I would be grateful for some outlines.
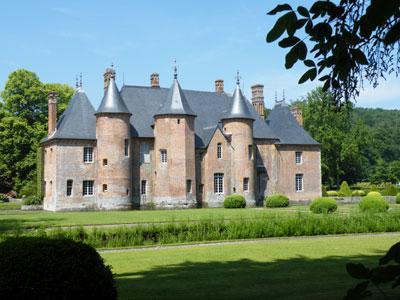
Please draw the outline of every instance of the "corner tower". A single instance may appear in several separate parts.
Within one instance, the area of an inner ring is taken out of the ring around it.
[[[130,129],[130,120],[131,114],[119,93],[118,89],[115,82],[115,73],[114,69],[107,69],[109,76],[103,99],[96,113],[96,128],[97,150],[97,177],[96,182],[98,207],[101,209],[127,209],[132,207],[131,160],[131,151],[130,146],[131,142]]]
[[[195,166],[195,119],[196,115],[190,107],[177,79],[176,67],[175,66],[174,79],[167,97],[157,113],[154,115],[155,157],[155,171],[154,200],[156,207],[163,208],[187,208],[196,206],[196,189]]]
[[[247,206],[255,206],[255,201],[254,188],[255,184],[254,179],[255,150],[253,140],[253,123],[255,119],[249,108],[250,103],[246,100],[240,88],[239,73],[237,76],[236,88],[233,94],[231,108],[221,119],[223,124],[225,135],[230,136],[232,149],[231,168],[231,182],[232,190],[228,193],[235,193],[243,195],[246,200]]]

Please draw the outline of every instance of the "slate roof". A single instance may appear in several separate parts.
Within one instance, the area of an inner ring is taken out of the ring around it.
[[[120,95],[120,93],[116,85],[114,76],[110,77],[110,81],[96,114],[105,113],[124,113],[131,114],[131,112],[129,111]]]
[[[231,106],[227,114],[222,117],[222,119],[238,119],[236,118],[255,120],[254,116],[252,115],[248,106],[246,103],[246,101],[248,102],[243,95],[238,82],[236,86],[236,88],[232,97]]]
[[[277,102],[268,116],[267,121],[268,125],[279,138],[278,144],[303,145],[321,145],[313,139],[303,127],[299,125],[297,121],[290,111],[289,107],[287,105],[284,101]]]
[[[160,108],[154,116],[167,115],[182,115],[197,116],[193,111],[188,103],[186,98],[181,88],[177,79],[175,78],[172,85],[170,89],[167,97],[164,102]]]
[[[79,87],[75,92],[67,108],[61,116],[57,124],[57,129],[53,135],[45,138],[41,141],[44,142],[53,139],[75,139],[96,140],[96,123],[95,110],[93,107],[84,91]]]

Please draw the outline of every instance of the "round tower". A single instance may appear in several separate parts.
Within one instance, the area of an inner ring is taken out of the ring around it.
[[[255,147],[253,141],[253,123],[255,119],[249,108],[250,103],[245,98],[239,86],[239,78],[238,76],[236,88],[233,95],[232,105],[230,111],[222,118],[222,122],[224,129],[224,133],[230,138],[231,142],[232,155],[231,160],[231,185],[232,189],[230,193],[235,193],[243,195],[245,197],[247,206],[255,206],[255,196],[254,192],[255,182],[255,171],[254,167],[255,163]]]
[[[96,113],[97,164],[97,176],[96,180],[98,209],[127,209],[132,207],[131,151],[130,120],[131,115],[119,92],[115,82],[115,70],[108,68],[104,79],[108,81],[103,99]]]

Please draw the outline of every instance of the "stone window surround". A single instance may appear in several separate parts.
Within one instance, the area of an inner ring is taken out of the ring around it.
[[[214,193],[217,194],[224,194],[224,174],[222,173],[215,173],[214,176]]]
[[[299,173],[298,172],[295,176],[295,186],[296,192],[303,192],[304,190],[303,174]]]

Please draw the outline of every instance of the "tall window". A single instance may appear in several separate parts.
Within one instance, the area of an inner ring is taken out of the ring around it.
[[[192,192],[192,180],[187,180],[186,183],[186,193],[191,194]]]
[[[249,188],[249,179],[250,178],[247,177],[243,178],[243,190],[244,192],[248,192]]]
[[[124,150],[125,156],[129,156],[129,141],[130,140],[126,139],[124,141]]]
[[[252,145],[248,145],[248,158],[249,160],[253,160],[253,149]]]
[[[141,186],[140,191],[141,195],[147,195],[147,182],[146,180],[142,180],[141,182]]]
[[[83,181],[83,196],[90,196],[94,194],[94,188],[93,190],[94,182],[95,181],[90,180],[87,180]]]
[[[301,164],[302,162],[302,152],[295,152],[295,163],[297,164]]]
[[[222,159],[222,145],[223,144],[219,143],[217,145],[217,159]]]
[[[219,194],[223,194],[223,179],[224,175],[221,173],[218,173],[214,174],[214,193]]]
[[[140,159],[141,163],[150,163],[150,148],[148,143],[144,142],[140,144]]]
[[[295,179],[296,188],[296,192],[299,192],[303,191],[303,174],[296,174]]]
[[[166,164],[167,162],[167,151],[166,149],[162,149],[160,150],[161,158],[161,163]]]
[[[89,163],[93,162],[93,148],[91,147],[84,147],[84,156],[83,158],[85,163]]]
[[[67,180],[67,187],[66,194],[67,196],[71,196],[72,195],[73,181],[74,180]]]

